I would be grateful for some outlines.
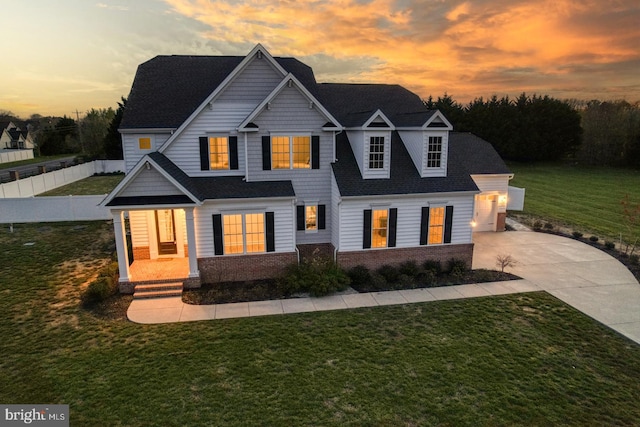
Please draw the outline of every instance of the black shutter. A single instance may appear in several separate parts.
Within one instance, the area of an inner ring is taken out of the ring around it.
[[[453,210],[453,206],[446,206],[445,220],[444,239],[444,243],[451,243],[452,230]]]
[[[262,152],[263,170],[271,170],[271,145],[270,136],[262,136]]]
[[[318,220],[318,229],[323,231],[326,227],[326,205],[318,205],[318,210],[317,214]]]
[[[238,136],[230,136],[228,140],[229,144],[229,164],[230,170],[239,170],[238,159]]]
[[[296,205],[297,213],[296,217],[297,221],[297,230],[300,231],[304,231],[305,229],[305,206],[303,205],[298,205],[297,207]]]
[[[201,170],[210,170],[209,159],[209,145],[207,137],[200,137],[199,140],[200,156]]]
[[[320,169],[320,136],[312,136],[311,141],[311,169]]]
[[[222,214],[213,214],[213,227],[214,249],[214,255],[223,255],[224,253],[223,239],[222,220]]]
[[[266,232],[266,252],[275,252],[275,233],[274,216],[274,212],[265,212],[266,224],[265,228]]]
[[[363,249],[371,248],[372,218],[372,210],[364,210],[363,229]]]
[[[420,245],[427,245],[428,240],[429,224],[429,207],[422,207],[421,221],[420,232]]]
[[[390,208],[388,216],[388,234],[387,247],[395,247],[396,245],[397,208]]]

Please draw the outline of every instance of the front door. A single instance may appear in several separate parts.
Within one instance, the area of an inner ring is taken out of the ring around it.
[[[164,210],[156,210],[155,213],[156,227],[158,247],[158,255],[173,255],[177,254],[177,246],[176,239],[175,222],[173,210],[169,209]]]
[[[496,221],[497,195],[475,195],[475,206],[476,210],[475,215],[476,226],[475,231],[495,231],[496,227]]]

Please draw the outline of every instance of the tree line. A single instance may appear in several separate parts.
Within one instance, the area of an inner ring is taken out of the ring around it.
[[[473,133],[490,142],[504,159],[527,162],[568,160],[591,165],[623,166],[640,168],[640,101],[633,104],[623,101],[593,101],[561,100],[546,96],[520,94],[515,100],[508,97],[477,98],[465,105],[457,102],[446,93],[435,100],[431,96],[423,102],[429,109],[439,109],[452,123],[456,131]]]

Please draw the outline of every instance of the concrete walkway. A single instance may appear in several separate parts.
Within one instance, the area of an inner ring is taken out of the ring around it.
[[[163,323],[259,316],[389,305],[475,297],[545,290],[563,301],[640,344],[640,286],[628,269],[604,252],[578,241],[549,234],[521,231],[499,233],[475,233],[474,238],[475,245],[473,268],[495,268],[496,256],[500,254],[513,255],[518,265],[507,270],[519,276],[524,280],[371,293],[335,295],[321,298],[300,298],[240,303],[208,305],[196,305],[184,304],[180,298],[163,298],[133,301],[127,313],[129,320],[139,323]]]

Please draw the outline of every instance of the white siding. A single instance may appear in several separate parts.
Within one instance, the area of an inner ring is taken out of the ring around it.
[[[124,133],[120,136],[122,137],[123,153],[125,164],[125,173],[128,173],[138,162],[143,156],[158,149],[163,144],[167,141],[170,136],[170,132],[168,131],[164,133],[142,134],[138,133]],[[147,150],[139,150],[139,138],[144,138],[147,137],[151,139],[151,149]]]
[[[248,200],[250,201],[224,202],[209,202],[194,210],[197,246],[197,253],[199,258],[214,257],[213,232],[213,225],[212,218],[213,214],[228,213],[274,212],[275,240],[275,252],[291,252],[295,250],[294,236],[295,230],[295,223],[294,208],[291,201],[260,199]]]
[[[331,168],[330,164],[333,158],[333,133],[320,130],[328,119],[314,108],[309,108],[309,101],[295,88],[286,88],[272,101],[270,109],[264,109],[254,121],[260,128],[261,133],[248,133],[249,181],[291,180],[293,185],[297,200],[297,204],[314,203],[326,205],[326,229],[314,233],[310,233],[302,231],[296,232],[297,243],[301,244],[322,243],[328,243],[331,239],[331,224],[329,220],[331,213]],[[320,137],[320,169],[284,169],[262,170],[262,136],[271,132],[285,135],[315,135]]]
[[[348,251],[357,251],[363,249],[363,212],[367,209],[374,209],[397,208],[396,248],[420,246],[420,232],[421,208],[427,206],[445,206],[449,205],[454,207],[452,227],[452,239],[451,244],[471,243],[472,234],[471,223],[473,215],[473,195],[445,195],[441,196],[433,195],[423,197],[389,198],[379,197],[375,199],[343,199],[340,210],[340,241],[339,250],[343,252]]]
[[[146,247],[150,246],[149,236],[148,211],[139,211],[135,210],[133,211],[129,211],[129,222],[133,247]]]
[[[238,135],[238,149],[239,169],[222,171],[201,171],[199,148],[199,137],[210,135],[237,135],[236,130],[238,126],[256,107],[281,81],[283,77],[264,59],[254,59],[247,66],[213,102],[211,107],[205,107],[163,153],[186,173],[190,176],[244,176],[245,170],[244,135]]]
[[[137,176],[134,177],[129,183],[117,196],[152,196],[175,195],[184,194],[156,170],[142,168]]]

